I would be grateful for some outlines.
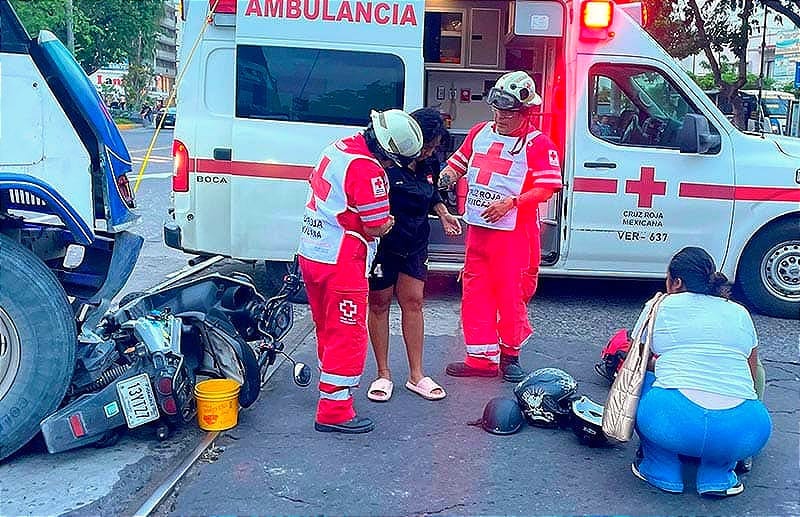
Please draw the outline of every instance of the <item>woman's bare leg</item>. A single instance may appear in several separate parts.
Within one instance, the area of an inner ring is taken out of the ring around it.
[[[370,291],[369,296],[369,304],[368,327],[370,338],[375,356],[378,370],[378,377],[385,378],[391,380],[391,372],[388,363],[389,335],[389,310],[391,303],[394,290],[394,286],[378,291]]]

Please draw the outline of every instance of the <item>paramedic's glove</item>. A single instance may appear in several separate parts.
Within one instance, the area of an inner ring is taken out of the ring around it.
[[[439,190],[450,190],[459,178],[451,171],[446,170],[441,173],[439,179],[438,186]]]
[[[506,197],[489,205],[489,206],[485,211],[481,213],[481,217],[489,223],[493,223],[498,221],[512,209],[515,203],[514,198],[510,197]]]

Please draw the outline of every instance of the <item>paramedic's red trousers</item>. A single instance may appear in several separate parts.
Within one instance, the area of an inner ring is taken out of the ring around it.
[[[518,229],[511,231],[494,230],[475,226],[469,226],[466,242],[466,255],[463,279],[462,320],[466,346],[466,363],[474,368],[494,369],[498,367],[500,351],[505,355],[518,356],[522,345],[528,340],[532,333],[527,314],[526,302],[530,294],[530,282],[525,280],[530,264],[529,257],[530,253],[529,238],[538,238],[538,231],[532,236],[533,230],[524,224],[517,224]]]
[[[356,414],[353,406],[352,391],[359,383],[364,367],[368,344],[366,320],[368,285],[365,275],[365,245],[354,239],[345,238],[338,265],[326,264],[300,257],[299,262],[308,295],[312,316],[316,326],[317,348],[320,367],[319,398],[316,421],[323,424],[340,424],[353,418]]]

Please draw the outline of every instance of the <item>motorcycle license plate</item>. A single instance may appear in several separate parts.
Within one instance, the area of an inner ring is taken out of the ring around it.
[[[117,383],[117,389],[128,428],[134,428],[159,419],[159,412],[149,378],[146,372]]]

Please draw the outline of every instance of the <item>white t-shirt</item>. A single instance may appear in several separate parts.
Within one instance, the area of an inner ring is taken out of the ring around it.
[[[757,399],[747,357],[757,345],[756,332],[751,318],[747,310],[737,303],[713,296],[690,293],[676,293],[668,296],[661,304],[656,317],[652,342],[652,350],[658,357],[655,364],[655,387],[684,390],[684,394],[702,392],[738,399]]]

